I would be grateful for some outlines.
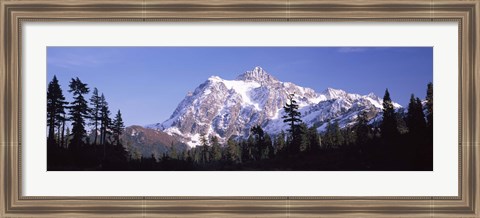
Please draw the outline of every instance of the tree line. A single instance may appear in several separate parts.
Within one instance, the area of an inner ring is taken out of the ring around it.
[[[72,94],[73,98],[70,102],[66,101],[63,91],[56,76],[48,83],[47,96],[47,125],[48,129],[47,142],[48,167],[54,167],[59,165],[89,165],[100,164],[107,159],[107,151],[109,151],[114,155],[121,155],[120,160],[125,161],[126,154],[120,139],[125,127],[120,109],[112,120],[110,110],[104,94],[100,94],[97,88],[94,89],[88,102],[86,98],[90,91],[89,86],[77,77],[70,80],[68,92]],[[87,126],[92,126],[93,142],[87,132]],[[91,162],[87,164],[85,162]]]

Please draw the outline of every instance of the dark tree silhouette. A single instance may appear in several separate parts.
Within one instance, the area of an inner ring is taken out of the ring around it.
[[[430,82],[427,86],[427,92],[426,99],[427,103],[426,104],[427,112],[426,117],[427,115],[427,124],[429,131],[433,132],[433,84]]]
[[[295,153],[299,151],[299,141],[300,131],[299,126],[302,121],[300,118],[301,114],[298,110],[299,106],[294,98],[296,94],[292,93],[294,94],[288,94],[287,96],[288,100],[284,106],[284,110],[286,114],[281,118],[285,119],[282,121],[289,124],[290,128],[288,130],[290,133],[291,141],[290,146],[291,152]]]
[[[211,155],[210,155],[212,160],[215,161],[219,161],[222,157],[221,149],[218,137],[214,136],[212,136],[210,141],[211,147]]]
[[[337,120],[335,120],[333,124],[333,128],[335,139],[335,141],[334,139],[336,145],[343,145],[345,140],[345,138],[341,131],[339,124]]]
[[[238,144],[233,137],[230,137],[228,141],[227,142],[227,159],[235,163],[240,161],[241,159],[240,150]]]
[[[307,129],[308,146],[307,151],[314,151],[314,152],[319,150],[321,145],[321,141],[320,136],[317,130],[317,125],[316,127],[315,125]]]
[[[423,135],[426,129],[426,125],[425,118],[423,111],[423,107],[421,102],[419,98],[415,98],[413,94],[412,93],[408,107],[408,111],[406,119],[407,126],[411,135]]]
[[[115,142],[118,146],[121,142],[120,141],[120,136],[121,136],[123,132],[125,127],[120,110],[118,110],[113,121],[112,126],[112,131]]]
[[[70,129],[68,126],[66,129],[66,135],[64,141],[64,146],[68,148],[68,146],[70,143],[70,138],[71,132],[70,134]]]
[[[83,144],[83,139],[86,133],[85,126],[85,121],[88,117],[89,108],[88,107],[87,102],[84,97],[85,94],[88,94],[89,90],[86,83],[83,83],[78,77],[75,79],[72,78],[69,85],[70,89],[69,90],[73,95],[74,100],[71,104],[70,109],[70,119],[72,122],[72,136],[71,143],[74,147],[79,146]]]
[[[47,93],[47,124],[49,128],[48,135],[48,144],[52,145],[56,143],[55,140],[55,127],[64,124],[65,116],[65,106],[67,102],[65,102],[65,98],[63,95],[62,90],[55,75],[50,83],[49,82]],[[62,133],[63,136],[63,130]]]
[[[275,138],[275,147],[276,153],[282,152],[286,145],[285,136],[285,132],[282,130]]]
[[[293,136],[295,132],[295,130],[301,122],[302,122],[300,118],[301,114],[298,110],[299,106],[294,98],[294,94],[290,94],[287,96],[288,100],[284,107],[284,110],[286,114],[282,117],[284,122],[289,123],[290,128],[288,130],[292,135]]]
[[[383,100],[383,119],[381,125],[381,132],[382,138],[386,141],[393,140],[399,135],[397,127],[396,115],[395,111],[388,89],[386,89],[385,94]]]
[[[257,160],[256,158],[257,148],[254,137],[251,135],[250,135],[247,140],[246,143],[247,150],[246,155],[247,153],[247,160]]]
[[[265,134],[262,128],[258,125],[254,126],[253,126],[250,131],[252,133],[254,144],[257,146],[252,146],[253,150],[252,151],[254,158],[257,160],[262,158],[263,154],[267,148],[267,146],[265,142]]]
[[[366,145],[370,138],[369,136],[370,130],[370,128],[368,124],[368,120],[367,113],[364,111],[363,111],[358,114],[358,122],[356,128],[356,140],[357,144],[362,145]]]
[[[336,119],[333,123],[329,122],[327,123],[326,130],[324,134],[324,143],[326,148],[332,148],[339,147],[344,144],[344,136],[341,131],[339,124],[337,120]]]
[[[208,162],[209,160],[209,146],[208,139],[204,136],[206,135],[201,135],[200,140],[201,146],[201,162],[204,164]]]
[[[101,128],[100,126],[101,138],[100,140],[101,144],[106,144],[107,134],[111,134],[109,132],[111,126],[110,111],[108,106],[108,102],[107,102],[103,93],[102,94],[100,98],[101,100],[100,120]]]
[[[298,137],[298,139],[299,151],[304,152],[310,150],[310,145],[308,137],[308,128],[306,124],[302,122],[297,129],[297,130],[299,133],[297,137]]]
[[[60,120],[61,122],[61,134],[60,145],[63,147],[65,147],[65,128],[67,119],[66,116],[65,112],[63,110],[62,117]]]
[[[91,109],[90,111],[91,125],[95,126],[94,127],[94,131],[95,135],[94,136],[94,140],[93,144],[97,144],[98,128],[100,121],[101,120],[100,113],[102,106],[101,98],[98,93],[98,89],[96,88],[93,89],[92,95],[90,99]]]
[[[334,128],[331,122],[329,121],[328,121],[323,137],[324,138],[323,143],[324,141],[324,147],[328,149],[329,148],[333,147],[336,143],[335,139]]]

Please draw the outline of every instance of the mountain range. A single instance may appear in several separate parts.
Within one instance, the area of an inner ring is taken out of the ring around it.
[[[231,137],[248,137],[251,127],[259,125],[268,133],[274,135],[289,128],[282,117],[285,113],[283,108],[287,101],[288,94],[294,94],[294,99],[298,102],[301,118],[309,127],[315,125],[319,132],[324,131],[328,122],[337,120],[341,128],[354,125],[357,121],[357,117],[360,112],[365,111],[370,123],[381,121],[383,99],[372,93],[364,95],[349,93],[339,89],[327,88],[321,92],[289,82],[280,81],[260,67],[256,67],[252,70],[245,72],[233,80],[227,80],[213,75],[197,87],[194,91],[187,94],[167,120],[142,127],[136,126],[127,128],[127,133],[130,143],[139,146],[138,135],[151,135],[160,139],[148,144],[163,144],[167,143],[174,144],[178,143],[192,147],[199,145],[201,135],[219,137],[220,141],[224,142]],[[394,103],[394,107],[398,109],[401,105]],[[166,140],[168,138],[174,141]]]

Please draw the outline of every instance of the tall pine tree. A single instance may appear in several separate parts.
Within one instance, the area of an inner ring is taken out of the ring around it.
[[[326,125],[326,130],[323,137],[324,138],[323,143],[324,141],[324,147],[327,149],[331,148],[336,144],[335,139],[334,127],[331,122],[332,121],[328,121]]]
[[[385,94],[383,100],[383,119],[381,125],[381,132],[382,138],[386,141],[393,140],[397,137],[398,133],[397,126],[396,115],[392,100],[391,100],[389,91],[386,88]]]
[[[253,126],[250,131],[251,131],[253,137],[254,143],[252,151],[252,154],[256,160],[261,159],[262,157],[262,155],[267,148],[266,143],[265,145],[265,140],[264,135],[265,137],[265,133],[259,124],[255,126]]]
[[[201,149],[201,162],[204,164],[208,162],[209,158],[209,145],[208,140],[205,135],[202,134],[200,137]]]
[[[67,102],[65,102],[65,98],[63,95],[62,90],[58,82],[58,80],[55,75],[50,83],[49,82],[47,93],[47,124],[49,128],[48,135],[48,144],[51,145],[55,144],[55,128],[64,123],[65,115],[65,106]]]
[[[99,125],[101,119],[100,114],[101,107],[102,105],[101,98],[98,93],[98,89],[96,88],[93,89],[92,95],[90,99],[91,109],[90,111],[91,125],[95,126],[94,127],[94,131],[95,135],[94,136],[94,140],[93,144],[97,144],[98,129],[98,125]]]
[[[369,128],[368,121],[367,112],[365,111],[363,111],[359,113],[358,118],[358,122],[356,128],[356,140],[358,145],[366,145],[369,140],[370,126]]]
[[[320,149],[321,143],[320,137],[317,130],[317,125],[316,127],[315,125],[307,129],[308,145],[309,145],[308,148],[309,151],[316,151]]]
[[[61,135],[60,141],[60,145],[63,147],[65,147],[65,130],[67,118],[65,113],[66,112],[62,113],[62,118],[60,119],[61,125],[61,131],[60,135]]]
[[[218,137],[214,136],[212,136],[210,142],[211,146],[211,158],[213,161],[217,161],[221,160],[222,156],[221,149]]]
[[[275,153],[271,136],[267,133],[265,133],[264,139],[264,143],[266,148],[263,154],[264,158],[273,158]]]
[[[102,94],[100,98],[101,100],[100,119],[100,137],[101,135],[100,142],[102,144],[106,144],[107,134],[109,134],[109,130],[111,125],[110,112],[108,105],[108,103],[103,93]]]
[[[83,139],[86,135],[85,124],[85,119],[88,118],[89,109],[86,101],[84,95],[88,94],[89,89],[85,83],[83,83],[78,77],[71,80],[69,86],[69,90],[73,95],[74,100],[71,104],[69,113],[72,124],[72,136],[71,143],[73,147],[77,147],[83,145]]]
[[[240,151],[238,144],[235,140],[234,137],[230,137],[227,142],[227,159],[235,163],[236,162],[240,161],[241,158]]]
[[[70,134],[71,136],[70,132],[70,128],[68,126],[66,129],[66,132],[64,144],[63,146],[67,148],[68,148],[68,146],[70,143]]]
[[[118,110],[116,115],[113,121],[112,126],[112,132],[116,143],[118,146],[121,142],[120,141],[120,137],[123,132],[125,127],[124,124],[120,110]]]
[[[423,135],[426,129],[426,124],[424,115],[423,111],[423,107],[421,102],[419,98],[415,98],[415,97],[412,93],[408,107],[408,111],[406,119],[407,126],[409,130],[410,135]]]
[[[287,114],[282,117],[284,119],[283,122],[288,123],[290,127],[288,130],[290,132],[291,136],[291,142],[290,146],[291,152],[295,152],[294,153],[299,151],[300,141],[299,143],[300,137],[300,130],[299,126],[302,121],[300,118],[301,114],[298,110],[299,106],[294,98],[296,94],[292,93],[294,94],[288,94],[287,97],[288,99],[284,107],[285,114]]]
[[[344,135],[343,135],[339,125],[338,120],[335,120],[333,124],[333,127],[335,139],[335,145],[340,146],[345,144],[345,139]]]

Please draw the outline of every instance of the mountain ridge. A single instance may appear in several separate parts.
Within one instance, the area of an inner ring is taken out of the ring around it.
[[[378,120],[382,113],[382,106],[383,100],[372,93],[365,95],[350,93],[340,89],[328,88],[321,92],[317,92],[310,88],[300,86],[290,82],[281,82],[262,68],[258,66],[251,70],[239,75],[233,80],[226,80],[214,75],[210,77],[196,88],[194,92],[184,98],[166,121],[145,126],[147,128],[160,130],[179,138],[191,147],[198,145],[201,135],[209,136],[213,135],[219,137],[223,141],[231,137],[247,137],[252,126],[259,125],[267,132],[271,134],[276,134],[287,128],[281,117],[283,116],[283,107],[287,100],[287,93],[294,93],[304,122],[309,126],[316,125],[318,131],[323,131],[329,121],[337,120],[342,128],[355,124],[358,113],[366,110],[369,120]],[[395,108],[401,108],[400,104],[394,103]]]

